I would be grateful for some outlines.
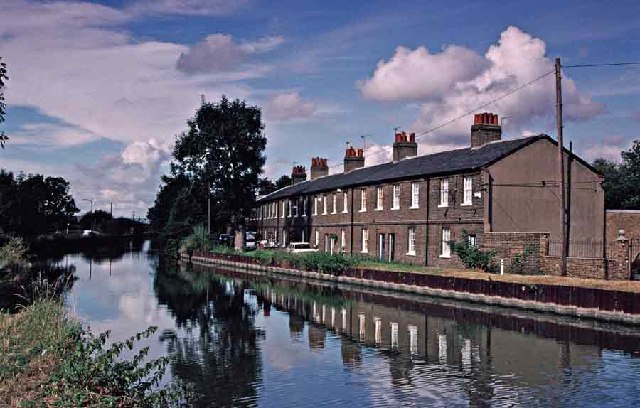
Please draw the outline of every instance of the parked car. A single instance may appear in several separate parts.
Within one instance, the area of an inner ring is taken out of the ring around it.
[[[251,232],[247,231],[246,233],[245,231],[245,250],[253,250],[257,249],[256,234],[255,232]]]
[[[92,236],[96,236],[101,235],[100,232],[92,230],[83,230],[82,235],[84,237]]]
[[[216,245],[228,247],[233,247],[234,245],[234,237],[230,234],[220,234],[217,240],[216,241]]]
[[[319,250],[316,248],[312,248],[308,242],[291,242],[287,247],[287,252],[294,253],[316,252]]]

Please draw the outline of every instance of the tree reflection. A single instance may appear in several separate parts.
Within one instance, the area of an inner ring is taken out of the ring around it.
[[[264,334],[255,328],[255,310],[244,301],[245,283],[224,281],[215,278],[207,273],[189,272],[164,267],[161,262],[155,278],[154,286],[160,304],[166,305],[173,316],[179,329],[185,329],[180,333],[166,331],[160,339],[166,344],[173,359],[171,366],[173,376],[193,385],[195,392],[200,395],[199,406],[213,405],[220,406],[242,406],[255,405],[256,387],[260,379],[261,365],[257,340]]]

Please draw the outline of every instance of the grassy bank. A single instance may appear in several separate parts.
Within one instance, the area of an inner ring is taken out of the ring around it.
[[[147,361],[146,356],[148,349],[144,348],[128,361],[121,358],[121,353],[126,349],[132,349],[136,341],[151,335],[156,329],[151,328],[123,342],[108,344],[108,333],[95,337],[82,329],[79,323],[69,317],[59,299],[38,300],[16,314],[0,313],[0,406],[38,406],[65,407],[69,406],[132,407],[177,406],[188,394],[176,386],[154,391],[169,361],[165,358]]]

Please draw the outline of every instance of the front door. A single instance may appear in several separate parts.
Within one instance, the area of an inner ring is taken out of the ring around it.
[[[395,259],[395,234],[388,234],[388,261],[392,263]]]
[[[379,260],[384,261],[385,259],[385,238],[384,234],[380,233],[379,235],[378,233],[378,254]]]

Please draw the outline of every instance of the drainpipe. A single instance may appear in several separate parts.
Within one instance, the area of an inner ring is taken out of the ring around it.
[[[426,218],[425,227],[426,225],[425,246],[425,266],[428,266],[429,262],[429,242],[430,224],[429,220],[430,208],[430,183],[431,179],[427,177],[427,189]]]
[[[353,256],[354,231],[354,211],[355,213],[354,204],[354,190],[352,186],[351,191],[351,199],[350,220],[350,255]]]

